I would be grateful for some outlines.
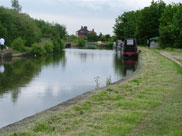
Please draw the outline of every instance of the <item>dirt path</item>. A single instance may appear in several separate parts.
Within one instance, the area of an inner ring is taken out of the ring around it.
[[[175,62],[182,67],[182,63],[176,59],[182,59],[182,56],[175,56],[170,53],[162,51],[161,53],[160,51],[160,54],[166,57]]]

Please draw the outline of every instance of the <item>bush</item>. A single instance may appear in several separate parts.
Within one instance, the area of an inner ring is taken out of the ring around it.
[[[51,41],[46,41],[44,47],[44,51],[45,49],[46,54],[52,54],[53,52],[53,47],[54,49],[53,44]]]
[[[60,48],[61,50],[65,48],[65,44],[64,40],[59,39]]]
[[[101,48],[112,49],[113,47],[113,42],[105,42],[104,44],[99,46],[99,48]]]
[[[107,42],[104,44],[106,48],[111,49],[113,48],[113,42]]]
[[[54,39],[53,42],[53,48],[54,46],[53,51],[56,53],[60,52],[60,44],[59,44],[57,39]]]
[[[85,48],[86,46],[86,41],[84,39],[80,38],[77,40],[77,45],[76,43],[77,47],[81,48]]]
[[[33,44],[32,47],[31,54],[34,55],[41,56],[45,54],[46,53],[43,47],[37,43]]]
[[[25,51],[24,44],[24,43],[23,39],[19,37],[19,38],[16,39],[12,42],[11,47],[15,50],[22,52]]]
[[[58,38],[59,39],[54,39],[53,42],[54,49],[53,47],[54,52],[58,52],[57,53],[61,51],[61,50],[65,48],[65,42],[62,40]]]

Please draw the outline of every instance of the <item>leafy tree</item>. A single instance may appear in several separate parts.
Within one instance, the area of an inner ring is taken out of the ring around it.
[[[98,37],[98,40],[101,41],[106,41],[106,38],[105,37],[101,32]]]
[[[7,33],[8,33],[6,28],[2,25],[0,23],[0,37],[4,37],[3,38],[7,39]]]
[[[177,11],[174,16],[173,20],[174,24],[174,31],[173,31],[175,39],[174,47],[177,48],[182,48],[182,4],[178,4],[177,7]]]
[[[114,31],[118,39],[123,39],[133,37],[135,37],[136,27],[136,20],[137,16],[136,12],[132,11],[128,12],[125,12],[120,16],[116,19],[116,23],[114,27]]]
[[[66,33],[66,28],[63,26],[59,24],[53,24],[46,22],[42,20],[34,20],[37,25],[41,31],[42,35],[42,37],[47,38],[55,39],[56,38],[63,39],[66,37],[67,31]]]
[[[65,48],[65,44],[64,40],[60,39],[59,38],[58,43],[60,46],[60,48],[61,50]]]
[[[22,8],[19,3],[18,0],[11,0],[12,6],[15,11],[20,12]]]
[[[165,3],[161,0],[156,2],[152,1],[152,2],[150,6],[151,7],[147,7],[143,9],[142,9],[140,14],[142,14],[138,17],[140,17],[137,23],[136,37],[139,37],[139,43],[145,44],[147,39],[151,38],[152,37],[159,36],[159,29],[160,23],[160,19],[165,8]]]
[[[87,34],[87,40],[90,42],[96,42],[98,40],[98,36],[94,33],[91,33]]]
[[[160,46],[164,48],[166,47],[177,48],[182,48],[182,15],[181,17],[182,9],[182,4],[171,4],[173,5],[168,5],[165,9],[160,20],[160,30],[159,28],[160,36]]]
[[[54,39],[53,42],[53,52],[55,53],[59,53],[61,48],[59,43],[58,40],[59,39]]]
[[[41,33],[40,30],[35,23],[32,18],[31,18],[27,15],[22,13],[18,13],[17,11],[9,9],[3,8],[5,7],[0,7],[0,25],[5,29],[2,29],[4,32],[6,36],[6,43],[9,45],[11,45],[12,41],[20,37],[24,40],[26,46],[31,46],[31,44],[32,44],[39,41],[41,37]]]
[[[106,34],[105,37],[106,41],[109,41],[111,37],[109,34]]]
[[[74,35],[70,35],[67,37],[67,41],[70,42],[76,42],[78,38],[78,37]]]
[[[166,47],[170,47],[170,46],[172,47],[175,41],[175,39],[174,32],[172,32],[176,29],[173,27],[175,27],[173,23],[173,19],[174,15],[177,11],[177,7],[172,5],[167,5],[165,9],[160,20],[160,25],[159,32],[160,36],[159,40],[160,42],[160,46],[164,48]]]
[[[159,33],[160,19],[165,8],[165,3],[162,0],[155,2],[153,0],[150,6],[145,8],[141,10],[135,11],[125,12],[116,19],[116,22],[114,28],[114,32],[116,36],[117,39],[123,39],[131,37],[137,38],[138,42],[141,44],[145,44],[147,39],[151,38],[152,37],[159,36]]]
[[[50,41],[46,41],[44,47],[45,52],[48,54],[52,54],[53,53],[53,49],[54,47],[52,42]]]
[[[77,40],[76,46],[77,44],[77,47],[81,48],[85,48],[86,46],[86,41],[84,39],[80,38]]]

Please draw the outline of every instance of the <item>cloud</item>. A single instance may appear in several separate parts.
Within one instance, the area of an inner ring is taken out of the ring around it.
[[[42,19],[47,21],[61,24],[65,26],[66,26],[67,30],[69,33],[70,34],[75,34],[78,29],[80,29],[80,27],[84,25],[88,26],[88,28],[90,31],[93,27],[98,34],[101,32],[104,34],[112,34],[113,32],[112,25],[113,27],[115,22],[114,19],[100,18],[95,19],[87,17],[87,18],[79,16],[72,16],[58,15],[46,14],[42,14],[32,13],[31,15],[33,18]]]
[[[56,22],[62,24],[66,26],[69,33],[72,34],[77,30],[83,25],[87,25],[90,29],[95,28],[96,32],[108,33],[112,34],[112,27],[114,26],[115,20],[116,18],[124,12],[141,9],[147,6],[149,6],[152,0],[38,0],[34,1],[30,0],[19,0],[19,2],[22,7],[23,12],[27,13],[28,14],[34,18],[37,18],[44,19],[50,22]],[[2,5],[7,7],[11,7],[11,1],[9,0],[0,0],[0,6]],[[181,0],[163,0],[168,4],[173,2],[176,3],[181,2]]]
[[[130,9],[135,10],[139,8],[141,8],[145,6],[150,4],[151,1],[149,0],[139,0],[141,1],[137,0],[67,0],[68,3],[74,3],[82,7],[85,7],[90,8],[96,10],[102,10],[104,7],[105,9],[108,8],[114,10],[123,9],[127,10]],[[65,2],[65,0],[56,0],[60,2]]]

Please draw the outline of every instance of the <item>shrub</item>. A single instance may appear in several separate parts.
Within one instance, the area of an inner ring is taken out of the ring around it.
[[[112,49],[113,47],[113,42],[108,42],[104,43],[105,48]]]
[[[64,40],[60,39],[59,40],[60,48],[61,50],[65,48],[65,44]]]
[[[45,49],[46,54],[52,54],[53,52],[53,47],[54,49],[53,44],[51,41],[46,41],[44,47],[44,51]]]
[[[53,47],[54,52],[59,52],[63,49],[65,48],[65,42],[62,40],[58,38],[53,40],[53,44],[54,48]]]
[[[21,52],[25,51],[24,44],[24,43],[23,39],[19,37],[20,38],[15,39],[12,43],[11,46],[14,50],[21,51]]]
[[[86,46],[86,41],[84,39],[80,38],[77,40],[77,45],[76,43],[77,47],[81,48],[85,48]]]
[[[53,51],[57,53],[60,52],[60,44],[59,44],[57,39],[54,39],[53,42],[53,48],[54,46]]]
[[[36,43],[32,45],[31,54],[34,55],[41,56],[45,54],[46,53],[43,47],[37,43]]]

